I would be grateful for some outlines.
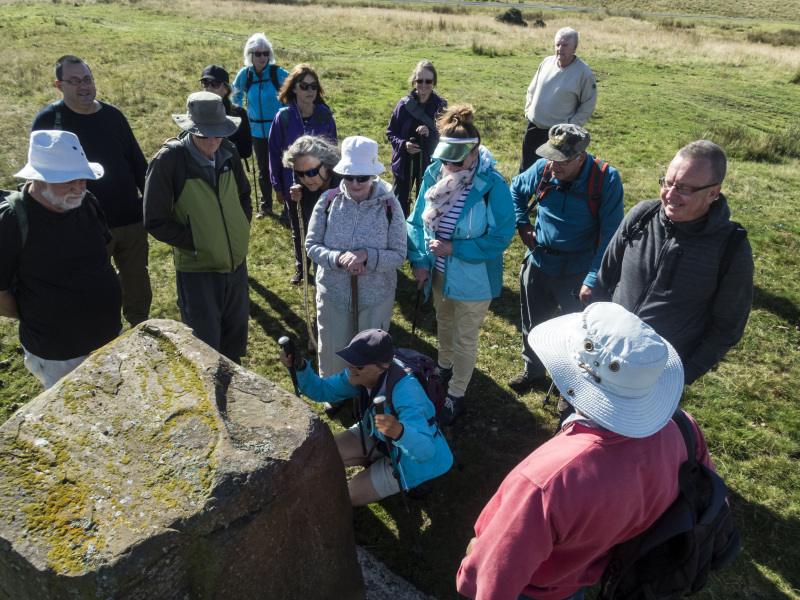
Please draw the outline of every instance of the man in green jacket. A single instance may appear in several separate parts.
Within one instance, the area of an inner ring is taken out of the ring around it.
[[[226,138],[238,129],[240,118],[226,116],[220,96],[207,92],[196,92],[187,97],[187,114],[173,115],[173,119],[184,132],[178,140],[167,142],[151,162],[147,173],[144,195],[144,226],[154,238],[173,246],[178,300],[182,321],[194,329],[195,335],[225,356],[238,363],[246,351],[249,302],[246,262],[252,213],[251,190],[236,149]]]

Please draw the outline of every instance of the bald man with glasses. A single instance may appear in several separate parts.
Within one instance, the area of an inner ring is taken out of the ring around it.
[[[731,211],[721,188],[726,172],[726,157],[724,151],[711,141],[699,140],[684,146],[671,162],[665,176],[660,179],[660,200],[649,200],[634,206],[627,215],[606,249],[591,300],[611,300],[636,314],[676,348],[684,364],[686,385],[690,384],[710,370],[741,338],[748,319],[753,297],[753,265],[752,251],[744,229],[730,219]]]

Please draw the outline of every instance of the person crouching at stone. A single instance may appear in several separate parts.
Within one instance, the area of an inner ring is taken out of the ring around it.
[[[344,465],[366,467],[349,480],[348,489],[353,506],[363,506],[400,492],[402,488],[408,490],[447,472],[452,465],[453,457],[445,439],[434,420],[434,406],[413,374],[407,374],[394,359],[394,345],[389,334],[379,329],[368,329],[355,336],[347,347],[335,353],[348,364],[342,372],[324,379],[315,374],[306,360],[281,352],[280,362],[288,368],[295,362],[300,391],[311,400],[317,402],[333,402],[342,401],[355,395],[359,396],[358,424],[336,435],[335,440]],[[374,400],[383,394],[387,399],[384,415]],[[388,453],[389,446],[393,451],[399,477],[395,477],[394,468]]]

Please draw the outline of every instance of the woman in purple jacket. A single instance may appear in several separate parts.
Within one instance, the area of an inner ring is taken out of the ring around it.
[[[391,169],[394,179],[394,192],[403,209],[405,216],[410,214],[411,194],[415,181],[418,193],[421,184],[422,176],[431,162],[431,155],[438,142],[439,137],[435,124],[436,115],[446,108],[447,102],[433,91],[438,81],[436,69],[428,60],[422,60],[415,67],[408,82],[415,88],[399,101],[391,117],[386,134],[392,146]]]
[[[335,145],[338,141],[335,122],[330,110],[324,101],[325,94],[315,70],[308,64],[303,63],[294,67],[281,88],[278,98],[285,106],[278,111],[269,134],[270,177],[278,202],[288,201],[291,227],[295,257],[295,272],[289,282],[298,286],[302,281],[302,255],[299,222],[296,203],[291,202],[290,189],[295,183],[293,170],[282,165],[283,154],[295,140],[304,135],[312,135],[326,138]]]

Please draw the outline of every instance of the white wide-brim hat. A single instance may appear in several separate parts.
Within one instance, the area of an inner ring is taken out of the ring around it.
[[[221,98],[216,94],[209,92],[202,91],[190,94],[187,100],[187,114],[173,114],[172,118],[181,129],[195,135],[203,137],[227,137],[235,133],[241,123],[241,118],[227,116]]]
[[[612,303],[593,303],[582,312],[555,318],[535,327],[528,336],[529,344],[543,362],[559,391],[576,409],[607,429],[628,437],[640,438],[655,434],[669,421],[679,402],[684,384],[683,366],[675,349],[643,321],[619,305]]]
[[[31,133],[28,156],[28,163],[14,176],[21,179],[41,181],[49,183],[61,183],[79,179],[88,179],[95,180],[101,178],[104,173],[104,168],[99,163],[89,162],[76,135],[72,132],[56,130],[39,130]]]
[[[363,136],[352,136],[346,138],[342,143],[340,160],[333,170],[337,173],[344,175],[378,175],[385,172],[385,167],[378,159],[378,143],[373,140]]]

